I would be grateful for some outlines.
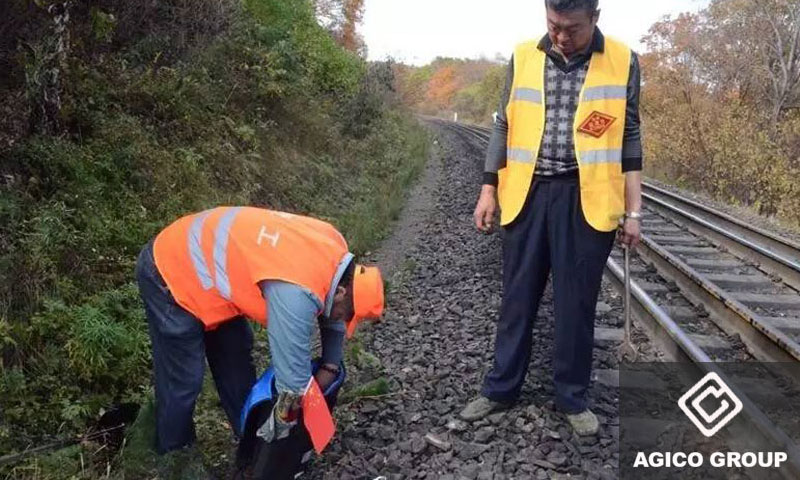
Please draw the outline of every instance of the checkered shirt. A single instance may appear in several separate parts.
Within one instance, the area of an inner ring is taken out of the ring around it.
[[[579,168],[575,154],[573,131],[575,115],[580,99],[580,94],[588,72],[590,62],[586,61],[583,65],[568,72],[562,71],[548,55],[546,62],[545,83],[546,101],[546,117],[545,128],[535,170],[535,175],[550,176],[559,175],[575,171]]]

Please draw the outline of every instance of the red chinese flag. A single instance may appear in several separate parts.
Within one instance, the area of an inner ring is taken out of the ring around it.
[[[330,412],[322,392],[313,376],[302,400],[302,405],[304,424],[308,432],[315,450],[319,455],[331,440],[335,431],[335,426]]]

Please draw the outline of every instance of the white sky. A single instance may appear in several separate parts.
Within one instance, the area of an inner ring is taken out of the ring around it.
[[[482,56],[492,59],[498,54],[508,58],[515,44],[523,40],[540,37],[546,32],[544,0],[366,0],[364,21],[361,30],[368,47],[370,60],[381,60],[389,56],[399,61],[419,65],[427,64],[437,56],[464,58],[477,58]],[[640,40],[654,23],[666,15],[699,10],[706,6],[709,0],[600,0],[601,16],[599,25],[603,32],[622,40],[638,51],[643,50]]]

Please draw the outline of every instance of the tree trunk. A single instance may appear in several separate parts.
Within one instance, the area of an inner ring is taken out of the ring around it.
[[[780,11],[780,5],[774,6],[775,11],[771,11],[766,3],[762,4],[763,13],[772,32],[772,39],[768,46],[769,54],[766,59],[766,65],[771,77],[771,101],[772,105],[771,118],[771,126],[774,134],[777,129],[783,113],[794,97],[797,97],[800,86],[800,7],[794,4],[789,6],[788,10]]]
[[[63,89],[63,72],[66,67],[69,44],[69,34],[68,27],[70,1],[65,1],[50,5],[47,9],[53,20],[53,36],[44,40],[41,48],[35,50],[26,77],[28,94],[31,110],[29,123],[31,134],[52,135],[59,135],[63,133],[64,127],[61,115],[61,97]]]

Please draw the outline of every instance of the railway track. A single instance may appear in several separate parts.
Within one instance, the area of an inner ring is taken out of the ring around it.
[[[757,440],[789,452],[790,461],[783,473],[786,478],[800,478],[800,435],[784,432],[780,424],[782,420],[772,418],[749,399],[760,394],[757,380],[731,376],[725,370],[726,362],[775,362],[776,366],[800,362],[800,245],[645,181],[643,188],[644,212],[642,241],[631,262],[632,284],[632,306],[637,325],[663,354],[663,360],[693,364],[702,373],[714,372],[724,379],[744,404],[744,412],[756,428],[751,433]],[[487,145],[491,132],[489,128],[438,121],[462,136]],[[624,291],[621,249],[615,248],[606,266],[606,276],[620,292]],[[794,383],[800,384],[800,378],[783,370],[780,375],[790,375]]]

